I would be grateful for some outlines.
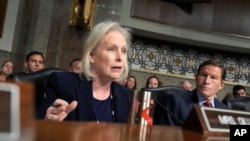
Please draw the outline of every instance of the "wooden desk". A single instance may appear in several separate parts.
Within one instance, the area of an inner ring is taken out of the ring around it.
[[[16,84],[19,85],[20,89],[20,112],[21,130],[21,136],[20,140],[23,141],[31,141],[34,139],[35,131],[35,116],[34,109],[35,111],[34,100],[34,88],[32,84],[30,83],[20,83]]]
[[[90,122],[58,122],[48,121],[42,120],[44,121],[36,121],[36,136],[35,141],[48,141],[52,140],[58,141],[56,140],[65,141],[79,141],[83,140],[92,141],[159,141],[163,140],[170,141],[209,141],[209,140],[213,141],[218,140],[225,141],[229,141],[229,136],[206,136],[192,131],[188,131],[181,128],[176,127],[162,126],[145,126],[125,124],[100,123]]]
[[[20,137],[18,141],[33,141],[35,137],[35,122],[33,98],[34,97],[33,90],[34,92],[33,85],[29,83],[20,83],[16,85],[18,85],[20,89],[20,103],[19,107],[20,115],[19,119],[20,123]],[[10,100],[11,99],[1,99],[2,101],[2,109],[6,110],[6,112],[10,112],[10,107],[6,106],[9,104]],[[9,125],[10,123],[2,125],[1,126],[2,131],[6,131],[10,132]],[[9,114],[7,113],[3,113],[1,116],[3,117]],[[9,119],[11,118],[7,116],[6,118]],[[0,141],[2,141],[1,137],[0,136]],[[9,120],[5,122],[10,122],[10,120]]]
[[[223,141],[229,141],[229,135],[219,136],[203,135],[199,133],[182,129],[182,128],[166,126],[146,126],[127,124],[98,123],[92,122],[71,122],[67,121],[61,122],[57,122],[42,120],[39,121],[34,119],[33,89],[32,85],[28,84],[17,84],[20,86],[21,94],[20,100],[21,102],[20,107],[21,135],[19,141],[83,141],[81,140],[90,141],[160,141],[164,140],[169,141],[216,141],[220,140]]]

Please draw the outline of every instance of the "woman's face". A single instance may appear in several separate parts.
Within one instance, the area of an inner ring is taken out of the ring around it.
[[[129,77],[127,80],[127,87],[131,89],[134,89],[135,85],[136,81],[135,83],[136,80],[132,77]]]
[[[156,78],[152,77],[152,79],[151,77],[148,83],[148,88],[158,88],[159,84],[158,80]]]
[[[7,75],[9,75],[13,73],[14,66],[12,62],[6,62],[1,69],[1,72]]]
[[[93,70],[96,75],[96,77],[110,81],[111,80],[119,79],[124,70],[125,66],[127,62],[127,45],[126,40],[124,37],[120,32],[116,31],[111,31],[106,34],[106,35],[101,41],[99,45],[96,50],[93,51],[90,55],[90,63],[92,64]]]

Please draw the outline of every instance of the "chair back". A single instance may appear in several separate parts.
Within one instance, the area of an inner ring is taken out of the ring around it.
[[[57,68],[46,68],[41,70],[40,70],[36,72],[30,73],[23,73],[25,72],[17,73],[13,73],[10,77],[9,75],[8,80],[11,80],[18,83],[23,82],[31,82],[33,84],[34,88],[34,92],[35,96],[34,95],[35,101],[34,100],[35,106],[36,110],[37,109],[40,103],[44,98],[45,90],[47,85],[47,81],[50,74],[54,72],[64,72],[65,70]]]
[[[153,117],[153,124],[155,125],[160,124],[161,116],[160,116],[162,112],[165,112],[169,110],[166,108],[167,102],[167,97],[170,95],[178,93],[184,93],[187,91],[179,87],[175,86],[161,86],[163,87],[155,88],[142,88],[140,94],[141,95],[145,94],[145,93],[149,92],[151,93],[151,97],[154,101],[152,108],[150,112],[151,112],[151,116]]]
[[[230,109],[245,111],[249,111],[250,113],[250,97],[241,97],[239,98],[227,100],[227,104]]]

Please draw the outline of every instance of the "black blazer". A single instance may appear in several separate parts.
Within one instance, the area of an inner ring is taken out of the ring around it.
[[[194,105],[198,105],[199,103],[197,91],[195,88],[193,91],[185,91],[182,93],[180,93],[172,94],[167,97],[166,108],[170,110],[170,112],[174,114],[174,116],[170,114],[166,110],[161,112],[159,124],[164,125],[181,126],[183,121],[184,123],[189,114],[194,107]],[[219,108],[228,109],[228,107],[217,99],[214,99],[215,108]]]
[[[47,108],[58,98],[63,99],[70,103],[74,100],[78,101],[78,104],[75,110],[72,111],[65,119],[65,120],[88,121],[96,121],[93,104],[92,85],[92,81],[86,81],[80,78],[78,74],[67,72],[55,72],[57,73],[52,73],[49,79],[46,91],[46,97],[40,106],[38,110],[37,118],[44,118],[46,113]],[[116,82],[112,82],[111,87],[114,100],[114,106],[116,122],[127,122],[129,113],[130,93],[131,93],[129,89],[121,85]]]

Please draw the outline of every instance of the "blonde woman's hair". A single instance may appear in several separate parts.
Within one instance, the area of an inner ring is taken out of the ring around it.
[[[83,50],[83,55],[82,59],[83,65],[83,72],[87,79],[90,80],[94,78],[95,77],[95,73],[94,75],[91,64],[89,58],[91,52],[97,49],[101,41],[106,35],[108,33],[111,31],[117,31],[123,35],[126,40],[128,49],[130,49],[129,48],[131,44],[131,36],[130,31],[132,31],[128,28],[122,27],[119,23],[111,21],[104,21],[94,26],[88,37],[85,42]],[[121,77],[115,81],[119,81],[122,80],[128,76],[129,68],[127,62],[124,69],[124,70],[122,73]]]

